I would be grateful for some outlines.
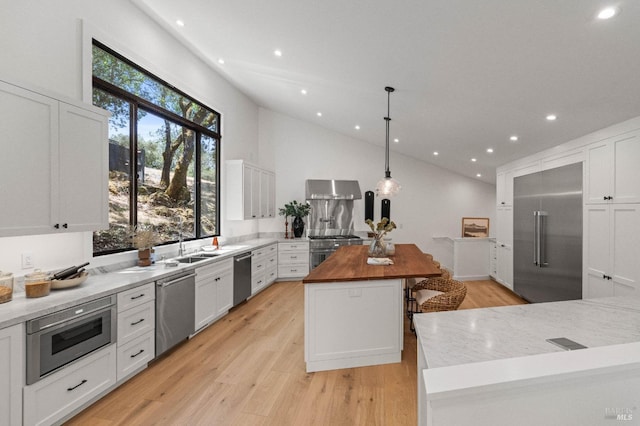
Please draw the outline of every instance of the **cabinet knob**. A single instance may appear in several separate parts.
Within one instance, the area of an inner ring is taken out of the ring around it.
[[[66,229],[68,228],[68,224],[66,223],[65,223],[61,226]]]
[[[60,225],[59,224],[55,224],[54,227],[55,229],[59,229],[60,227]]]

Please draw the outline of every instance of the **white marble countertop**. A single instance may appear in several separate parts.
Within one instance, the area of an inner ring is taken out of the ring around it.
[[[414,318],[418,340],[425,355],[428,368],[446,367],[471,363],[565,351],[545,340],[551,338],[565,337],[590,348],[636,342],[640,342],[640,298],[609,297],[605,298],[501,307],[418,314]]]
[[[161,263],[157,263],[148,267],[136,266],[101,274],[101,267],[90,271],[90,275],[84,283],[77,287],[66,289],[52,290],[48,296],[37,298],[26,298],[24,292],[14,292],[12,301],[0,304],[0,329],[85,302],[113,294],[151,282],[189,269],[193,269],[231,257],[244,251],[256,249],[277,242],[277,239],[269,238],[257,238],[222,247],[218,250],[219,256],[193,264],[181,264],[175,267],[168,267]]]

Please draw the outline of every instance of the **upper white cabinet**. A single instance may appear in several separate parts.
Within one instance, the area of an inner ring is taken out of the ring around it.
[[[0,198],[6,207],[0,216],[0,236],[9,236],[74,231],[91,231],[108,227],[108,112],[92,106],[41,94],[29,89],[0,81],[0,138],[6,160],[0,170]]]
[[[585,203],[592,204],[615,203],[640,203],[640,168],[638,164],[640,157],[640,131],[636,131],[590,145],[587,149],[587,169],[585,187]]]
[[[496,178],[496,202],[498,206],[512,206],[513,202],[513,178],[514,176],[512,171],[506,171],[497,173]]]
[[[629,295],[640,296],[640,204],[613,204],[611,205],[585,205],[584,223],[586,232],[584,243],[584,298]]]
[[[275,218],[275,174],[247,163],[243,160],[230,160],[225,163],[226,167],[226,181],[227,197],[226,201],[227,211],[227,218],[231,220],[240,220],[266,218]]]

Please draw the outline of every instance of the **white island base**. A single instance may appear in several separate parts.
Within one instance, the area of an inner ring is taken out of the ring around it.
[[[385,279],[381,280],[355,281],[324,283],[305,283],[305,351],[306,371],[311,372],[401,362],[403,343],[403,304],[402,279]]]

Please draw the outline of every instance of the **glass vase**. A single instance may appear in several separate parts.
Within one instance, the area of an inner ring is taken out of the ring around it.
[[[384,241],[380,238],[374,238],[369,247],[368,253],[369,257],[379,258],[386,257],[386,252],[385,245]]]

